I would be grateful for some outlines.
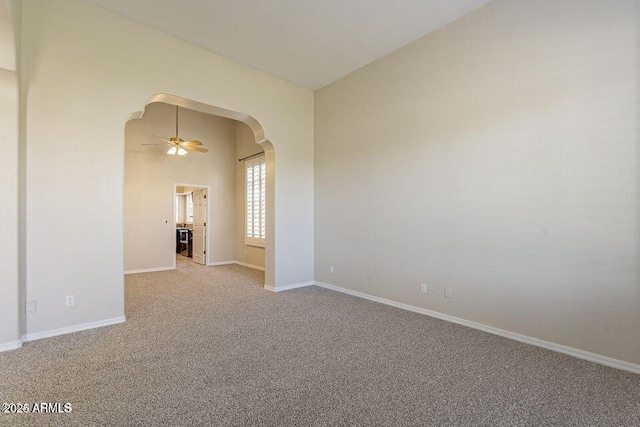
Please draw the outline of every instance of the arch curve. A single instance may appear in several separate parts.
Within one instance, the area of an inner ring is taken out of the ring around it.
[[[262,126],[256,119],[249,115],[219,107],[203,103],[174,95],[160,93],[152,96],[145,102],[145,106],[155,102],[180,106],[192,110],[217,116],[236,120],[245,123],[252,131],[254,135],[256,143],[261,145],[266,142],[268,142],[265,138],[264,130]],[[128,116],[127,121],[142,118],[144,111],[140,111],[132,113]]]

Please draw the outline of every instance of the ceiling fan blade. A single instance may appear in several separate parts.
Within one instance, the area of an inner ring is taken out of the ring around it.
[[[162,137],[155,135],[152,136],[159,139],[160,139],[171,145],[173,145],[173,142],[166,139]]]
[[[186,141],[181,144],[186,145],[194,145],[198,146],[203,144],[199,141],[195,140],[193,141]]]
[[[208,150],[203,148],[198,147],[194,147],[188,145],[183,147],[184,149],[192,151],[196,151],[204,153],[208,152]]]

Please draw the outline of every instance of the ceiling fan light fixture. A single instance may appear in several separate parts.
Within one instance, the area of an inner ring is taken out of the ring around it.
[[[174,155],[185,156],[189,151],[193,151],[202,153],[206,153],[209,151],[205,148],[201,147],[202,145],[201,141],[193,140],[185,141],[178,136],[178,106],[176,106],[176,136],[168,139],[155,135],[153,137],[157,138],[167,143],[170,147],[166,153],[166,154],[170,155]],[[156,144],[141,144],[144,145],[158,145]]]

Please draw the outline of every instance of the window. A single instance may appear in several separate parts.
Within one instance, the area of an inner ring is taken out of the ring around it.
[[[175,215],[176,219],[176,223],[192,223],[194,218],[193,193],[182,193],[176,195],[176,210]]]
[[[266,185],[266,168],[264,155],[245,161],[246,175],[246,232],[245,243],[248,245],[265,247],[265,241],[266,205],[265,203]]]
[[[188,193],[186,196],[186,201],[187,219],[187,223],[193,223],[194,214],[193,197],[193,193]]]

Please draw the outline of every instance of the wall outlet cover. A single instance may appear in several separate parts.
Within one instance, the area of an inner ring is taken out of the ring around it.
[[[34,300],[30,301],[26,301],[26,312],[27,314],[32,313],[36,313],[37,311],[37,300]]]
[[[426,283],[422,283],[420,289],[421,293],[427,293],[427,285]]]
[[[67,307],[75,306],[74,305],[75,301],[74,300],[74,296],[66,296],[65,299],[65,303]]]
[[[445,298],[452,298],[452,288],[445,288],[444,293]]]

